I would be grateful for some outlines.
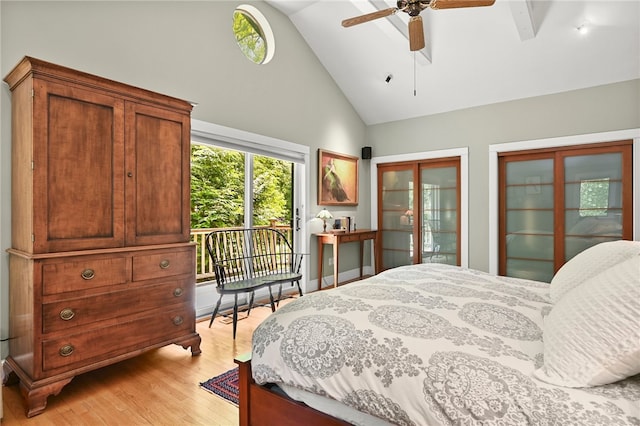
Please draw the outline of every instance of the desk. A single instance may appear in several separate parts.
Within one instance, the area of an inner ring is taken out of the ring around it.
[[[364,241],[371,240],[374,248],[374,254],[377,241],[377,231],[373,230],[366,229],[347,232],[325,232],[316,234],[318,241],[318,290],[322,288],[323,266],[323,260],[324,244],[331,244],[333,247],[334,288],[338,286],[339,260],[339,250],[340,244],[351,242],[359,242],[359,255],[360,277],[363,278],[363,249]],[[377,274],[378,267],[378,263],[374,256],[374,263]]]

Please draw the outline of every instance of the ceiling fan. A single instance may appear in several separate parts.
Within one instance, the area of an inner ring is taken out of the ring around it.
[[[397,7],[394,7],[363,15],[343,20],[342,27],[348,27],[395,14],[399,11],[409,14],[410,18],[408,26],[409,33],[410,51],[416,51],[425,47],[424,33],[422,19],[420,15],[421,11],[427,8],[436,9],[447,9],[486,6],[490,6],[494,4],[495,0],[397,0]]]

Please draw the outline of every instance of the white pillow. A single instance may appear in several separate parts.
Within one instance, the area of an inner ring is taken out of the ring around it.
[[[620,262],[640,254],[640,242],[623,240],[606,242],[595,245],[581,252],[567,262],[557,271],[550,284],[550,297],[553,304],[557,303],[567,292],[579,285],[584,281],[613,266]]]
[[[543,331],[544,351],[544,365],[534,372],[534,376],[543,381],[557,385],[571,387],[595,386],[614,382],[636,374],[640,373],[640,254],[630,258],[588,280],[578,287],[568,292],[553,308],[544,321]]]

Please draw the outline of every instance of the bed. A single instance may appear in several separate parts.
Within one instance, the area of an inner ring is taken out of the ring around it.
[[[251,354],[237,361],[240,371],[240,425],[258,424],[462,425],[583,425],[587,424],[640,425],[640,243],[625,241],[599,244],[578,255],[557,272],[550,284],[492,275],[482,272],[448,265],[424,264],[394,268],[362,281],[329,290],[308,294],[276,310],[254,331]]]

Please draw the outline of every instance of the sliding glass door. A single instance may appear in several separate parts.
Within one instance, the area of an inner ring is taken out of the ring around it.
[[[459,168],[457,162],[450,165],[442,164],[437,166],[421,165],[420,170],[421,182],[420,186],[422,207],[420,235],[422,240],[422,248],[420,262],[443,263],[459,265],[459,217],[460,195],[459,186]]]
[[[600,144],[596,146],[551,149],[504,154],[499,157],[500,177],[500,251],[499,274],[548,282],[563,264],[585,249],[601,242],[631,238],[632,229],[631,140],[609,144]]]
[[[460,162],[458,158],[378,165],[378,228],[380,235],[381,266],[383,270],[403,265],[419,263],[437,263],[460,264]]]
[[[564,176],[564,239],[563,261],[567,261],[585,249],[600,242],[623,239],[623,207],[626,188],[630,199],[631,187],[631,175],[623,186],[623,173],[624,163],[623,152],[613,152],[590,155],[568,155],[563,158]],[[632,231],[629,226],[628,235]]]
[[[293,226],[293,162],[250,153],[205,145],[192,144],[192,176],[191,180],[192,216],[192,229],[207,228],[265,226],[275,224]]]
[[[410,165],[400,165],[396,166],[378,166],[378,180],[381,184],[378,191],[379,197],[379,212],[378,216],[379,222],[378,226],[381,249],[381,270],[414,263],[414,230],[415,226],[413,222],[414,202],[414,168]]]

